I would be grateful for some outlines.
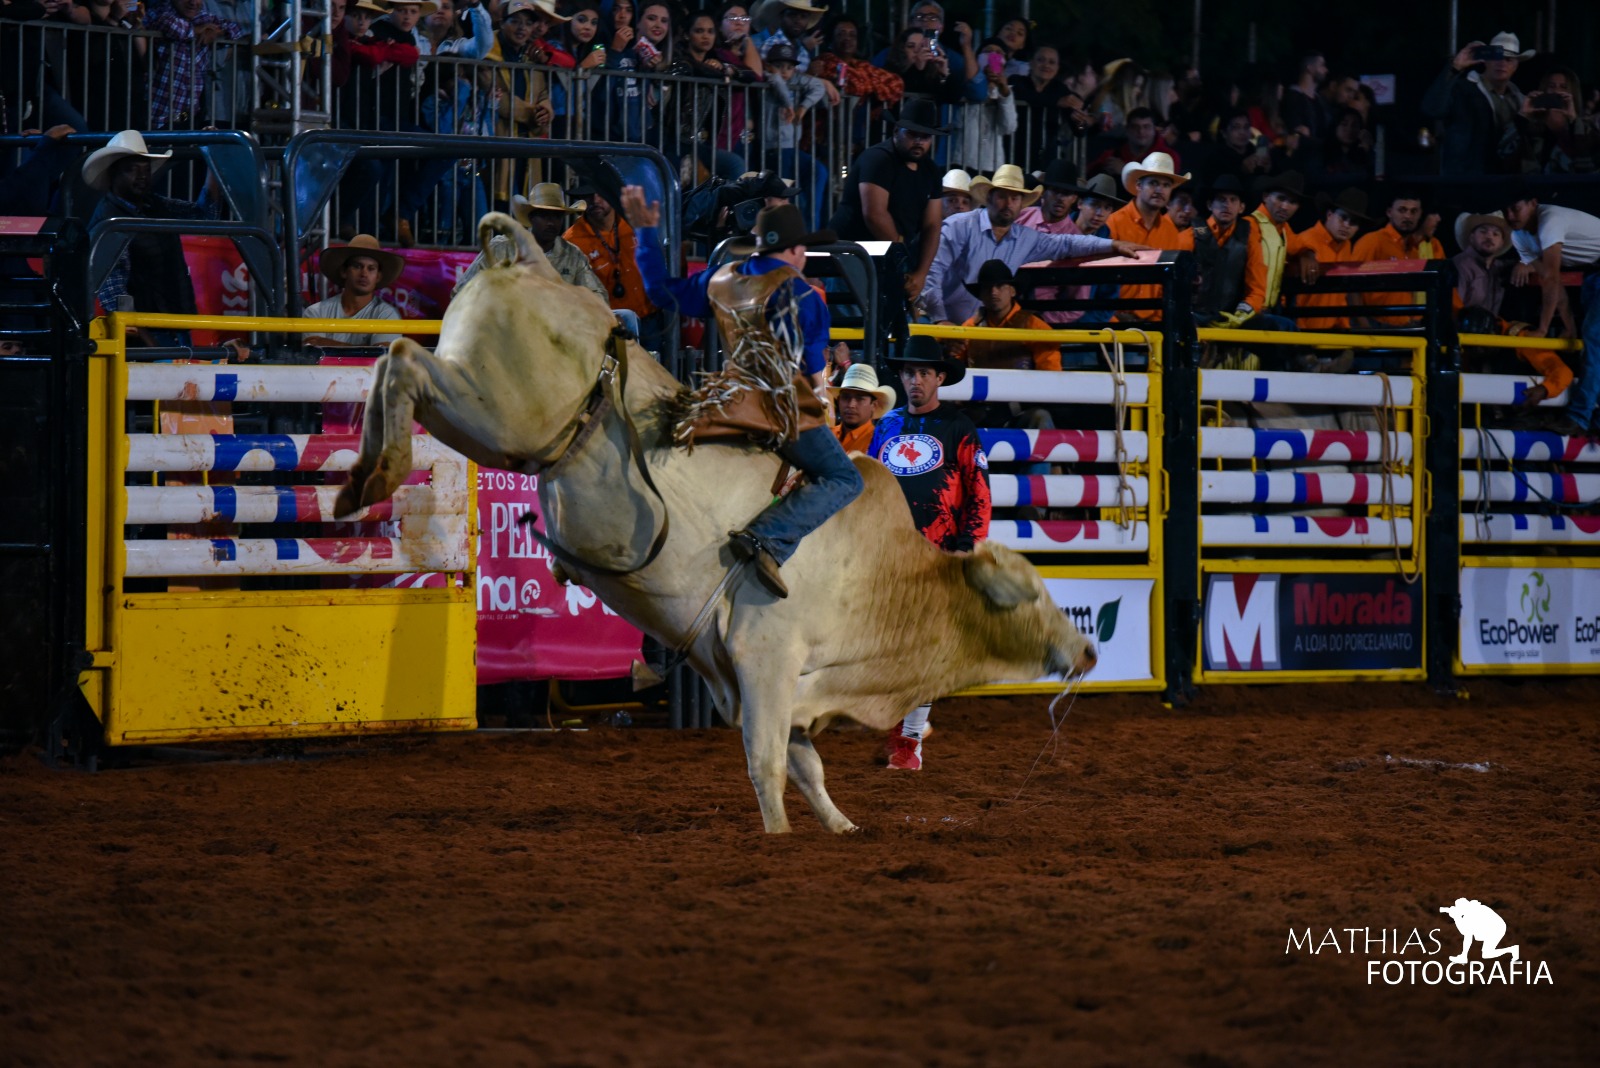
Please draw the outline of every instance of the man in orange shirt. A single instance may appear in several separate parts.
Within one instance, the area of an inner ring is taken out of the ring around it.
[[[1051,325],[1021,307],[1016,298],[1015,276],[1002,260],[988,260],[980,267],[977,280],[965,286],[980,302],[980,310],[962,325],[969,327],[1036,330],[1051,330]],[[991,368],[1029,370],[1061,370],[1060,345],[1052,341],[983,340],[979,338],[962,341],[951,356],[963,360],[969,368]]]
[[[1356,243],[1353,254],[1356,261],[1366,262],[1386,260],[1444,259],[1443,248],[1437,238],[1425,238],[1421,232],[1422,202],[1418,193],[1399,191],[1394,194],[1386,211],[1387,224],[1380,229],[1367,234]],[[1373,306],[1419,304],[1424,297],[1419,292],[1402,292],[1367,293],[1362,303]],[[1364,324],[1380,326],[1407,326],[1416,324],[1416,317],[1391,316],[1364,319]]]
[[[872,366],[862,363],[854,363],[847,369],[840,385],[832,390],[839,422],[832,429],[846,452],[867,452],[873,437],[876,421],[895,406],[896,394],[892,386],[880,385],[876,372]]]
[[[1353,242],[1362,225],[1370,225],[1373,221],[1367,213],[1367,196],[1362,190],[1348,187],[1324,205],[1324,218],[1301,236],[1304,242],[1323,266],[1356,261]],[[1347,308],[1349,304],[1349,293],[1314,293],[1297,297],[1296,304],[1301,307]],[[1349,319],[1342,318],[1303,318],[1298,321],[1300,329],[1310,331],[1340,330],[1349,328]]]
[[[1112,240],[1130,242],[1142,248],[1194,251],[1194,235],[1192,230],[1180,231],[1165,213],[1173,189],[1189,180],[1189,174],[1177,174],[1172,157],[1165,152],[1152,152],[1139,162],[1126,164],[1122,170],[1122,185],[1136,199],[1111,215],[1106,223]],[[1123,285],[1120,295],[1122,299],[1159,299],[1162,294],[1160,285]],[[1149,320],[1161,318],[1159,308],[1118,312],[1118,318]]]
[[[656,311],[646,295],[643,281],[635,260],[635,236],[633,230],[601,192],[592,187],[581,186],[570,191],[572,198],[583,197],[587,200],[584,213],[562,236],[586,256],[590,267],[608,293],[611,307],[620,312],[628,312],[637,317],[639,323],[626,323],[627,316],[619,316],[625,324],[634,328],[647,348],[659,349],[659,345],[651,346],[641,333],[649,327],[643,322]]]

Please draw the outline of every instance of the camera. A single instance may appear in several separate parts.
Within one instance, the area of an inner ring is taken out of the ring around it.
[[[1549,92],[1542,92],[1533,95],[1531,99],[1531,106],[1538,109],[1562,109],[1566,107],[1566,97],[1559,93]]]
[[[1488,45],[1481,45],[1473,49],[1472,58],[1476,61],[1486,61],[1497,60],[1507,58],[1504,50],[1496,46]]]

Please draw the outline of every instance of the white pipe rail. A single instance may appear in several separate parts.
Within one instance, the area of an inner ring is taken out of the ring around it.
[[[1375,474],[1212,471],[1202,472],[1200,499],[1203,504],[1294,504],[1307,506],[1377,504],[1384,503],[1384,481],[1390,481],[1388,504],[1409,505],[1412,500],[1412,483],[1409,476]]]
[[[1119,461],[1115,431],[1073,430],[1032,430],[979,428],[979,434],[987,459],[992,462],[1114,463]],[[1149,459],[1149,437],[1144,431],[1123,431],[1122,438],[1126,461],[1145,461]]]
[[[982,369],[969,371],[960,383],[939,388],[939,398],[943,401],[980,402],[1018,402],[1036,404],[1081,404],[1112,405],[1116,399],[1115,377],[1107,372],[1078,372]],[[1124,374],[1126,390],[1125,403],[1144,405],[1149,399],[1149,375],[1140,372]]]
[[[1383,459],[1383,434],[1377,431],[1223,428],[1202,428],[1200,432],[1200,458],[1205,459],[1288,461],[1338,463],[1377,463]],[[1410,435],[1389,432],[1390,460],[1408,463],[1412,457],[1412,439]]]
[[[364,402],[374,377],[374,368],[363,366],[319,366],[172,364],[128,364],[128,399],[132,401],[232,401],[328,403],[333,402]]]
[[[1467,544],[1547,544],[1556,543],[1600,545],[1600,516],[1529,515],[1505,513],[1485,513],[1481,515],[1462,515],[1461,520],[1461,541]]]
[[[1600,474],[1567,474],[1547,472],[1523,472],[1493,471],[1487,473],[1488,494],[1486,499],[1493,502],[1553,502],[1567,504],[1600,503]],[[1484,501],[1484,479],[1475,471],[1463,471],[1461,478],[1461,500],[1466,501]]]
[[[1463,373],[1460,377],[1460,400],[1463,405],[1497,405],[1506,406],[1520,404],[1528,390],[1542,380],[1539,376],[1473,374]],[[1559,397],[1549,398],[1540,403],[1539,407],[1564,407],[1567,403],[1567,393],[1563,392]]]
[[[373,537],[287,539],[187,539],[127,541],[126,545],[127,577],[184,577],[310,574],[350,574],[466,571],[469,557],[464,537],[387,538]]]
[[[989,539],[1016,551],[1037,552],[1073,552],[1092,553],[1115,552],[1143,552],[1149,549],[1149,525],[1141,521],[1125,528],[1114,522],[1097,520],[1043,521],[1017,520],[991,520]]]
[[[1600,440],[1584,437],[1570,437],[1547,431],[1503,430],[1479,430],[1463,428],[1461,432],[1461,459],[1479,459],[1515,462],[1558,462],[1600,463]]]
[[[341,486],[168,486],[135,486],[127,488],[127,524],[196,524],[216,522],[253,523],[312,523],[382,521],[414,516],[451,516],[464,514],[468,503],[465,486],[447,489],[424,486],[402,486],[391,498],[337,520],[332,510]]]
[[[130,434],[126,470],[135,472],[214,471],[282,472],[347,471],[354,465],[359,447],[358,435],[278,435]],[[430,436],[412,437],[412,470],[426,470],[442,463],[466,464],[465,459]]]
[[[1385,404],[1383,378],[1369,375],[1331,375],[1300,372],[1259,372],[1232,370],[1201,370],[1200,399],[1204,402],[1222,401],[1380,407]],[[1413,379],[1408,376],[1389,376],[1389,402],[1398,407],[1410,406],[1413,393]]]
[[[1149,503],[1148,481],[1143,478],[1129,478],[1128,483],[1129,494],[1121,494],[1118,477],[1114,475],[1065,476],[1043,475],[1011,475],[990,473],[991,500],[994,507],[1107,508],[1122,506],[1143,507]]]
[[[1201,545],[1205,547],[1277,547],[1310,548],[1387,549],[1397,542],[1403,550],[1409,548],[1412,540],[1412,521],[1404,518],[1391,521],[1378,518],[1355,517],[1261,516],[1237,515],[1206,515],[1201,517]]]

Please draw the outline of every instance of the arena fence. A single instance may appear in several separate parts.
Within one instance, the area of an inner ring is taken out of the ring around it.
[[[126,329],[255,331],[277,334],[382,332],[394,325],[376,321],[113,315],[94,324],[98,357],[91,361],[89,445],[86,632],[91,665],[83,688],[110,745],[378,731],[470,729],[475,726],[473,488],[468,461],[423,436],[413,440],[415,475],[393,498],[334,526],[331,505],[359,444],[354,435],[230,434],[230,405],[360,404],[373,380],[370,366],[131,362],[124,338]],[[407,333],[437,334],[438,322],[406,322]],[[148,417],[150,432],[134,431]]]
[[[1519,408],[1536,378],[1506,374],[1462,374],[1460,389],[1460,489],[1461,615],[1453,667],[1460,676],[1586,674],[1600,670],[1600,517],[1592,514],[1600,499],[1600,441],[1520,426],[1494,414]],[[1482,335],[1461,335],[1462,348],[1580,351],[1578,342]],[[1565,394],[1540,403],[1541,408],[1561,408],[1567,403]]]

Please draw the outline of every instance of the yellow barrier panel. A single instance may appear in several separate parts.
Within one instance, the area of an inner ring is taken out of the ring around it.
[[[1581,352],[1583,348],[1581,340],[1507,336],[1503,335],[1461,334],[1458,338],[1461,347],[1520,349],[1532,349],[1562,352]]]
[[[131,326],[295,333],[437,333],[438,321],[344,320],[121,314],[91,324],[98,355],[89,365],[90,391],[86,633],[92,666],[79,679],[111,745],[411,731],[469,730],[476,726],[475,475],[465,461],[467,570],[443,588],[253,590],[235,589],[147,592],[128,586],[126,470],[131,442],[124,429],[129,385],[124,331]]]

